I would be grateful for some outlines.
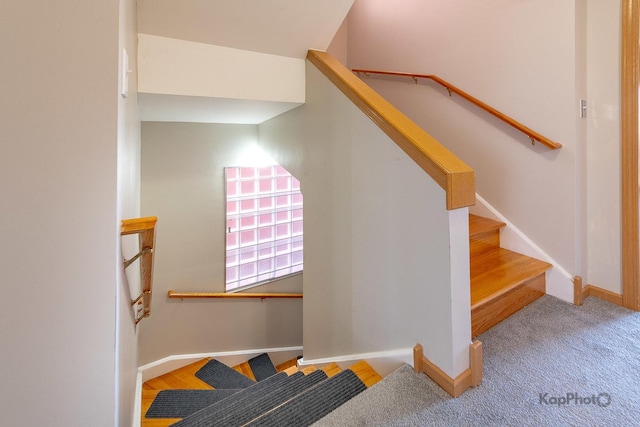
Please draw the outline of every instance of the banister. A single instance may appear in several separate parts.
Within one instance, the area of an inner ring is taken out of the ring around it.
[[[324,52],[310,50],[307,55],[307,60],[316,66],[328,79],[375,123],[446,192],[446,206],[448,210],[475,205],[475,173],[472,169],[377,93],[330,55]]]
[[[168,290],[168,298],[176,298],[180,299],[187,298],[228,298],[232,299],[236,298],[258,298],[262,299],[279,298],[303,298],[303,294],[299,293],[226,293],[204,292],[177,292],[173,290]]]
[[[417,83],[418,79],[429,79],[439,84],[444,87],[451,93],[455,93],[473,104],[523,133],[531,139],[532,143],[538,141],[553,150],[561,148],[562,144],[553,141],[547,138],[512,118],[499,111],[476,98],[448,82],[434,75],[417,74],[400,72],[384,71],[360,69],[353,69],[353,73],[361,73],[366,75],[375,74],[395,76],[412,78]]]
[[[123,259],[123,264],[125,269],[136,260],[140,257],[140,271],[142,292],[137,298],[131,301],[132,307],[141,301],[141,307],[136,311],[135,318],[136,325],[144,318],[150,316],[152,289],[153,261],[154,248],[156,217],[142,217],[144,218],[127,219],[121,220],[121,236],[135,234],[139,234],[139,252],[130,259]]]

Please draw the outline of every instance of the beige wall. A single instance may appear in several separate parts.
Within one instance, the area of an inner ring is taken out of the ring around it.
[[[0,142],[2,149],[0,160],[0,236],[0,284],[1,360],[0,410],[3,426],[114,426],[116,405],[115,364],[117,263],[118,220],[117,179],[118,2],[84,1],[35,2],[11,0],[3,3],[0,30],[0,49],[3,55],[2,79],[0,83]]]
[[[118,196],[118,219],[140,217],[140,122],[138,116],[137,87],[137,58],[136,2],[132,0],[120,0],[119,45],[119,61],[122,61],[122,48],[126,49],[129,57],[129,70],[128,97],[118,96],[118,182],[117,186]],[[117,304],[116,321],[116,359],[117,421],[122,427],[132,425],[133,408],[135,393],[135,383],[137,372],[137,329],[134,323],[130,301],[141,293],[138,263],[130,266],[124,275],[122,263],[118,262],[116,297]],[[122,244],[117,245],[118,254],[117,259],[129,258],[138,251],[138,236],[121,239]],[[122,79],[118,81],[118,93],[122,92]],[[119,62],[118,69],[113,71],[119,74],[123,62]]]
[[[480,3],[467,0],[406,2],[398,6],[375,0],[357,1],[349,16],[349,65],[354,68],[386,69],[437,75],[565,146],[557,153],[531,146],[526,138],[456,97],[450,98],[445,90],[431,84],[415,85],[411,82],[368,80],[370,84],[471,165],[477,171],[478,193],[572,275],[582,275],[585,282],[616,292],[621,292],[620,265],[620,14],[621,2],[600,0],[556,2],[551,0],[514,2],[495,0]],[[578,105],[580,98],[588,101],[588,118],[578,118]],[[570,282],[565,281],[562,289],[550,289],[557,296],[572,295]]]
[[[437,75],[544,135],[563,144],[560,151],[550,151],[540,145],[532,146],[528,138],[456,96],[450,97],[445,89],[430,83],[415,85],[413,81],[371,79],[367,82],[476,170],[478,194],[503,215],[572,275],[580,273],[583,254],[578,244],[584,233],[584,189],[577,184],[584,167],[576,160],[583,156],[585,121],[578,117],[578,99],[586,94],[586,71],[582,65],[583,45],[580,39],[584,26],[580,21],[582,2],[546,0],[492,0],[480,2],[470,0],[386,2],[380,0],[356,1],[349,16],[349,67],[402,71]],[[556,295],[572,295],[571,283],[567,280],[560,289],[550,289]]]
[[[168,300],[167,290],[224,292],[225,221],[223,171],[223,166],[237,166],[246,149],[258,141],[258,128],[254,125],[167,123],[143,122],[142,127],[142,178],[141,203],[143,215],[158,216],[157,247],[154,270],[154,294],[151,317],[140,323],[139,365],[143,365],[170,355],[296,346],[302,345],[302,303],[300,299],[232,300]],[[257,288],[252,288],[253,292],[294,292],[302,290],[302,276],[298,275]]]
[[[305,202],[304,345],[304,360],[410,348],[419,342],[425,345],[426,356],[453,378],[468,367],[468,349],[470,334],[467,209],[450,212],[446,210],[445,193],[366,116],[312,65],[307,63],[307,100],[305,105],[259,125],[260,143],[278,161],[300,179]],[[455,232],[461,232],[465,237],[458,243]],[[464,255],[463,259],[455,257],[458,248]]]
[[[621,293],[621,242],[620,155],[620,56],[621,0],[588,0],[588,119],[588,182],[588,246],[589,266],[587,283],[610,290],[617,293]]]

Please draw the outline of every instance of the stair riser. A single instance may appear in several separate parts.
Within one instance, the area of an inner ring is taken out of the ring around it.
[[[545,273],[542,273],[495,299],[473,309],[471,313],[472,323],[472,338],[486,331],[511,315],[520,310],[546,293]]]
[[[470,238],[470,257],[478,256],[491,250],[500,247],[500,234],[499,230],[493,230],[483,233],[477,234]]]

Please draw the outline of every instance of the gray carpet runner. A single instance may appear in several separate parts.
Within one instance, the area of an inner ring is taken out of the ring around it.
[[[241,390],[235,389],[221,389],[219,390],[166,390],[160,391],[148,410],[145,415],[148,418],[184,418],[198,411],[230,396]]]
[[[273,427],[292,426],[299,427],[311,425],[366,389],[366,385],[350,370],[345,370],[333,377],[309,389],[295,398],[260,417],[246,425],[255,426],[266,426]]]
[[[268,378],[277,373],[277,371],[267,353],[264,353],[260,355],[250,359],[248,363],[255,377],[256,381],[261,381]]]
[[[216,360],[212,359],[199,370],[195,373],[196,377],[210,385],[216,389],[242,389],[250,386],[256,382],[243,375],[239,372]]]
[[[228,408],[233,408],[237,406],[243,407],[249,404],[256,398],[262,395],[285,385],[292,379],[303,375],[302,373],[297,373],[290,377],[286,373],[282,372],[267,379],[239,391],[226,399],[219,401],[201,409],[203,413],[191,419],[198,419],[198,417],[205,417],[207,413],[214,417],[221,417]],[[182,421],[173,425],[183,425]],[[200,413],[196,411],[189,415]]]
[[[300,372],[289,377],[287,381],[270,387],[263,388],[260,393],[239,393],[193,414],[179,422],[172,425],[178,427],[241,426],[267,411],[271,410],[311,387],[327,379],[326,374],[322,371],[316,371],[306,376]],[[245,390],[253,389],[270,380],[265,380]]]

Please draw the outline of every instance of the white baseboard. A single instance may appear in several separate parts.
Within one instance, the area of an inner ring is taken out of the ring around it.
[[[239,364],[246,361],[252,357],[264,353],[268,353],[275,365],[294,358],[298,356],[302,353],[302,346],[289,347],[260,349],[238,350],[234,351],[173,355],[142,366],[137,369],[142,373],[142,383],[148,380],[172,371],[204,358],[214,358],[221,362],[230,366]]]
[[[546,293],[568,302],[573,303],[573,276],[554,259],[538,246],[521,231],[516,227],[480,196],[476,194],[476,205],[470,208],[471,213],[498,220],[503,222],[507,225],[501,230],[501,246],[507,249],[532,257],[546,261],[553,265],[553,268],[546,273]]]
[[[354,354],[323,358],[309,359],[302,358],[298,360],[298,366],[306,366],[313,365],[317,367],[321,367],[329,363],[337,363],[343,369],[347,368],[353,364],[361,360],[365,360],[371,367],[383,377],[389,374],[404,364],[408,364],[413,365],[413,348],[404,348],[400,349],[385,351]]]

